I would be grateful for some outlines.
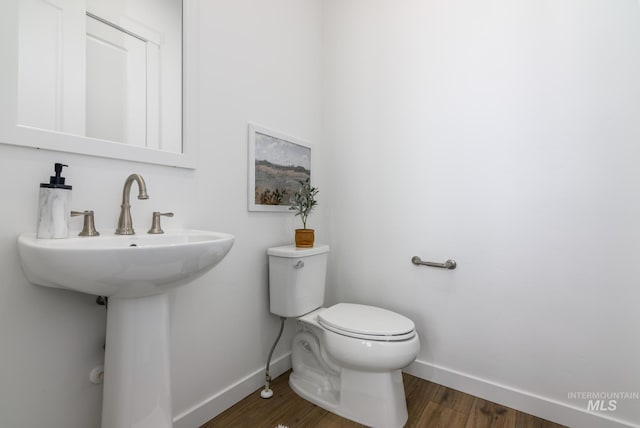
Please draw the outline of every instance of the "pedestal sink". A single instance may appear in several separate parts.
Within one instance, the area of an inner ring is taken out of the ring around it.
[[[102,428],[171,428],[172,422],[169,353],[169,316],[167,291],[190,282],[209,271],[225,257],[233,245],[234,237],[225,233],[191,230],[178,230],[159,235],[118,235],[61,239],[36,239],[35,233],[21,234],[18,239],[18,248],[23,269],[29,282],[42,286],[67,289],[90,294],[109,297],[107,317],[106,347],[102,418]]]

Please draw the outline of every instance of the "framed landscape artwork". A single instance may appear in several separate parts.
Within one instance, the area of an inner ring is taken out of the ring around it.
[[[300,187],[300,181],[304,181],[311,176],[311,145],[298,139],[249,123],[249,148],[248,207],[249,211],[289,211],[290,201],[294,194]]]

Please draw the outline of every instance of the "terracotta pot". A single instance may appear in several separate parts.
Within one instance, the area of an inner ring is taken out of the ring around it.
[[[295,229],[295,239],[296,247],[301,248],[309,248],[313,247],[314,241],[314,229]]]

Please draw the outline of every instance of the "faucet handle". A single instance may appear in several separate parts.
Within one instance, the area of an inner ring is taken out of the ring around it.
[[[174,216],[174,213],[170,212],[166,213],[161,213],[157,211],[152,213],[154,214],[153,215],[151,229],[147,232],[150,234],[163,234],[164,232],[161,227],[160,218],[161,216],[172,217]]]
[[[83,227],[82,231],[77,236],[100,236],[99,232],[95,229],[94,218],[94,211],[90,210],[86,210],[84,211],[71,211],[71,216],[75,217],[76,216],[84,216],[84,220]]]

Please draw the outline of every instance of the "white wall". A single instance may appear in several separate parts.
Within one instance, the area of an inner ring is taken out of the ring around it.
[[[173,348],[174,413],[179,419],[180,427],[194,426],[199,416],[221,410],[219,402],[234,403],[227,397],[212,401],[213,396],[256,372],[259,384],[243,393],[248,394],[264,382],[264,365],[279,328],[279,318],[269,314],[266,249],[271,246],[292,243],[294,230],[301,222],[290,213],[247,212],[247,121],[302,139],[313,144],[312,161],[313,180],[321,189],[325,187],[325,148],[321,140],[321,10],[319,1],[275,0],[264,2],[249,0],[228,0],[200,2],[200,167],[195,173],[196,198],[199,209],[194,214],[194,223],[215,230],[224,230],[237,236],[234,249],[206,280],[178,291],[174,299],[172,332]],[[328,239],[325,217],[327,202],[322,194],[318,210],[310,218],[320,241]],[[274,354],[274,361],[289,352],[294,322],[289,321],[283,337]]]
[[[569,391],[640,391],[640,347],[635,329],[640,323],[640,264],[637,260],[640,249],[640,11],[638,1],[442,0],[327,0],[326,5],[326,70],[325,137],[331,154],[330,210],[332,299],[375,304],[405,313],[416,322],[423,348],[410,372],[574,426],[607,426],[608,421],[584,417],[587,401],[568,399]],[[640,400],[618,400],[616,412],[603,412],[604,416],[640,425]],[[453,272],[411,265],[413,254],[432,261],[457,260],[459,268]]]
[[[144,201],[133,199],[132,218],[138,234],[149,228],[152,211],[173,211],[176,217],[163,221],[164,228],[185,227],[224,231],[236,235],[235,247],[221,264],[198,281],[173,293],[171,303],[173,401],[177,427],[193,427],[213,416],[226,402],[255,389],[262,383],[265,360],[279,327],[279,320],[268,312],[266,247],[292,242],[297,221],[291,214],[247,212],[247,121],[251,121],[314,143],[313,162],[314,180],[322,189],[327,187],[323,169],[324,149],[321,139],[320,54],[321,32],[321,9],[318,1],[274,0],[269,2],[233,1],[200,1],[200,88],[198,105],[188,106],[199,115],[200,166],[196,171],[9,146],[0,143],[0,170],[4,176],[0,223],[0,426],[15,428],[49,427],[56,428],[86,428],[99,426],[102,388],[88,383],[89,370],[102,361],[106,319],[104,308],[96,305],[94,297],[30,285],[23,276],[18,259],[15,241],[19,232],[35,230],[39,182],[47,182],[56,161],[70,165],[65,174],[73,189],[73,208],[95,210],[97,229],[105,234],[115,230],[124,180],[132,171],[144,175],[151,199]],[[324,200],[311,220],[320,240],[327,240]],[[286,368],[288,347],[280,345],[273,356],[280,370]],[[282,343],[289,343],[293,326],[288,324]],[[246,378],[246,382],[224,394],[234,384]],[[76,230],[81,229],[81,219],[73,219]]]

